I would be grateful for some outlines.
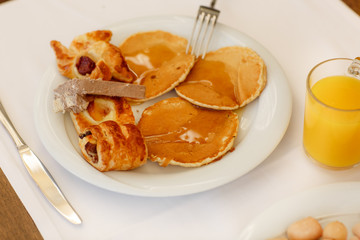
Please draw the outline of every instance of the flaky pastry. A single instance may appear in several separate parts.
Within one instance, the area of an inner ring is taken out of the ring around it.
[[[50,43],[56,55],[57,65],[61,74],[70,79],[76,78],[80,79],[84,78],[108,80],[117,80],[125,82],[131,82],[135,80],[135,76],[129,69],[120,49],[109,42],[112,36],[112,32],[105,30],[98,30],[75,37],[68,49],[58,41],[54,40]]]
[[[76,130],[79,135],[79,145],[82,153],[87,162],[100,171],[123,170],[129,170],[141,166],[146,163],[147,155],[147,148],[141,133],[135,124],[135,119],[131,107],[124,98],[118,97],[107,97],[103,96],[97,97],[95,96],[88,106],[87,109],[79,113],[75,113],[71,112],[70,115]]]
[[[123,170],[130,170],[141,166],[147,162],[147,149],[143,138],[139,129],[133,124],[119,124],[114,121],[105,121],[98,125],[94,125],[87,128],[81,133],[79,142],[82,153],[87,162],[100,171]]]
[[[70,115],[73,122],[76,130],[79,135],[82,132],[87,128],[93,125],[97,125],[102,122],[111,120],[116,122],[120,124],[131,123],[135,123],[135,119],[131,107],[125,99],[120,97],[106,97],[102,96],[100,97],[94,97],[92,101],[91,100],[87,108],[87,109],[79,113],[75,113],[71,112]]]

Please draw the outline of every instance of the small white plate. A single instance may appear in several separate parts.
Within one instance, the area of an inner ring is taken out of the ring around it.
[[[348,236],[351,236],[351,230],[354,225],[360,221],[360,182],[342,182],[315,187],[296,194],[275,204],[266,210],[247,226],[240,235],[239,240],[271,239],[284,233],[289,225],[296,221],[306,217],[311,216],[315,218],[325,216],[334,216],[321,221],[323,228],[329,221],[340,221],[348,228]]]
[[[183,168],[175,166],[170,166],[163,168],[154,163],[150,162],[140,168],[130,171],[117,171],[102,173],[93,168],[83,159],[78,146],[76,134],[68,114],[54,113],[52,109],[53,99],[53,89],[66,80],[59,73],[56,67],[55,56],[40,85],[35,105],[36,127],[42,142],[51,155],[65,168],[83,180],[102,188],[121,193],[143,196],[174,196],[195,193],[211,189],[227,183],[247,173],[267,158],[281,140],[286,130],[291,117],[292,101],[290,90],[285,76],[277,61],[266,49],[253,39],[238,31],[218,23],[216,27],[209,49],[215,50],[221,47],[237,45],[250,47],[258,53],[264,60],[267,66],[268,74],[268,83],[260,98],[245,107],[241,114],[239,134],[235,143],[235,150],[229,153],[219,161],[199,168]],[[194,20],[190,18],[177,16],[159,16],[142,18],[130,20],[111,25],[105,28],[113,31],[112,43],[119,45],[125,38],[134,33],[153,30],[164,30],[188,38],[191,32]],[[143,109],[161,99],[177,95],[173,91],[161,97],[138,106],[134,106],[133,111],[137,121],[140,117]]]

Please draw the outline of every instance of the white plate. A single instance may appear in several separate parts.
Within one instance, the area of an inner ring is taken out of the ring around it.
[[[287,228],[290,224],[296,221],[309,216],[316,217],[334,215],[334,217],[319,221],[323,227],[329,222],[337,220],[345,224],[348,230],[348,236],[351,236],[351,230],[352,226],[360,221],[360,182],[342,182],[315,187],[296,194],[275,204],[266,210],[247,226],[243,231],[238,239],[245,240],[269,239],[281,235]]]
[[[80,153],[75,132],[68,114],[54,113],[52,109],[53,95],[53,89],[66,80],[58,72],[55,61],[55,57],[41,82],[35,105],[37,131],[45,147],[62,166],[83,180],[102,188],[121,193],[144,196],[172,196],[189,194],[208,190],[225,184],[247,173],[267,158],[279,143],[287,128],[291,116],[292,100],[287,80],[281,68],[274,57],[262,46],[253,39],[238,31],[218,23],[209,49],[213,50],[226,46],[238,45],[247,46],[255,50],[265,61],[268,71],[268,83],[260,98],[250,104],[244,109],[240,122],[240,132],[235,144],[235,150],[227,155],[220,161],[198,168],[184,168],[173,166],[169,166],[165,168],[160,167],[155,163],[150,162],[138,169],[124,172],[116,171],[104,173],[99,172],[88,164],[82,157]],[[148,17],[126,21],[106,27],[113,31],[112,43],[118,45],[131,34],[142,31],[163,30],[188,38],[193,25],[193,19],[179,16],[162,16],[158,17]],[[133,108],[136,119],[138,120],[143,109],[149,105],[164,98],[176,95],[172,92],[152,101]]]

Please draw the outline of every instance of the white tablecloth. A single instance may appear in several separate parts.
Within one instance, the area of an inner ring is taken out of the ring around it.
[[[216,7],[221,10],[219,22],[244,32],[258,41],[274,55],[286,73],[293,96],[293,108],[292,117],[287,131],[283,139],[271,155],[259,166],[244,176],[230,183],[212,190],[187,196],[159,198],[137,197],[116,193],[101,189],[81,180],[59,165],[45,149],[35,129],[33,105],[38,83],[49,65],[54,63],[54,56],[49,44],[50,40],[56,39],[68,44],[74,36],[118,21],[143,16],[168,15],[179,15],[194,16],[199,5],[208,5],[210,1],[200,0],[165,1],[157,0],[135,0],[131,1],[117,0],[90,1],[80,0],[13,0],[0,5],[0,97],[14,124],[23,138],[42,160],[57,181],[66,196],[83,219],[83,225],[72,225],[53,209],[28,175],[18,156],[15,146],[4,128],[0,127],[0,165],[45,239],[235,239],[246,225],[269,206],[290,195],[314,186],[343,181],[360,181],[360,168],[343,171],[332,171],[323,169],[315,165],[306,158],[302,148],[302,130],[306,75],[313,65],[328,58],[337,57],[346,57],[353,58],[360,55],[360,18],[339,0],[318,1],[314,0],[228,0],[218,1]]]

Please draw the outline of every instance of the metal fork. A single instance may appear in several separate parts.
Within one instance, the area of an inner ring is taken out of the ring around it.
[[[210,40],[212,36],[220,11],[214,8],[216,0],[212,0],[210,6],[211,7],[200,6],[192,31],[186,50],[186,53],[189,53],[190,47],[192,47],[191,54],[198,58],[201,53],[203,59],[205,57]],[[204,46],[205,39],[206,42]]]

